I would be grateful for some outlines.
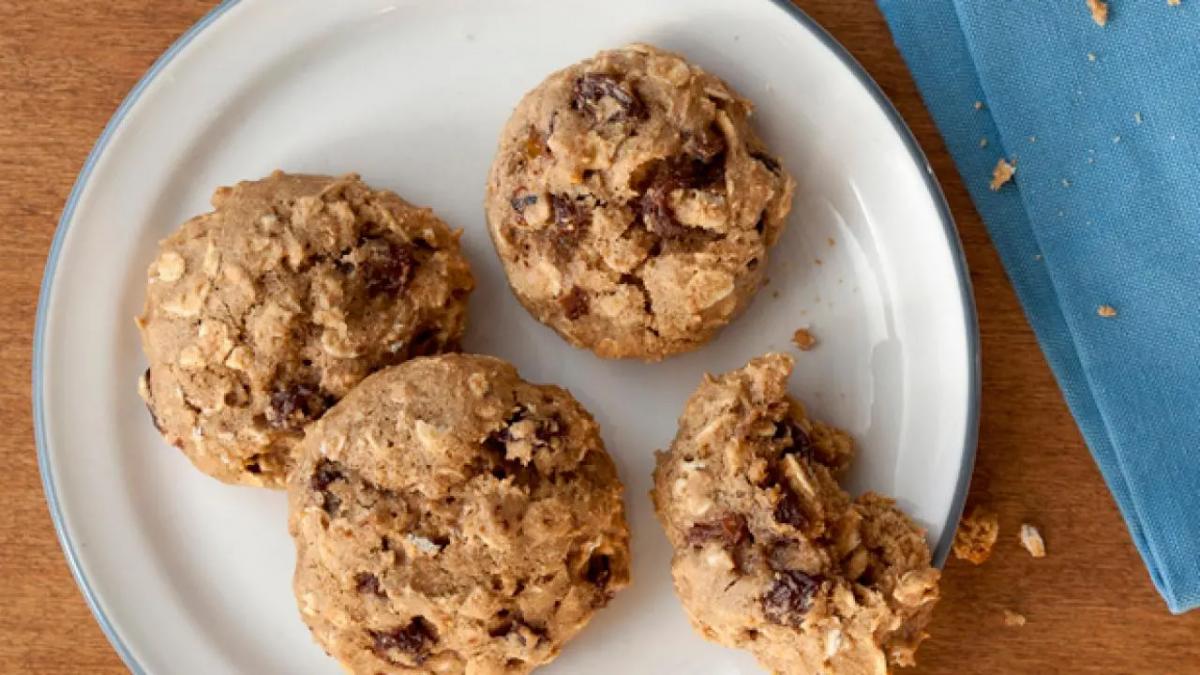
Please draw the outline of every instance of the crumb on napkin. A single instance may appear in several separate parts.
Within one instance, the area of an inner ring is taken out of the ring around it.
[[[1021,544],[1029,553],[1033,558],[1042,558],[1046,556],[1046,552],[1044,540],[1039,531],[1033,524],[1025,523],[1020,526],[1019,536]]]
[[[1102,0],[1087,0],[1087,5],[1093,20],[1097,25],[1102,27],[1106,25],[1108,18],[1108,4]]]
[[[810,331],[804,328],[795,330],[792,341],[800,351],[811,351],[815,346],[817,341]]]
[[[999,534],[998,516],[991,510],[978,506],[972,510],[971,514],[960,521],[955,537],[953,548],[954,555],[959,559],[963,559],[978,565],[986,561],[990,556]]]
[[[1005,158],[1001,157],[997,162],[993,170],[992,178],[989,186],[992,191],[998,191],[1005,184],[1011,181],[1016,171],[1015,164],[1008,162]]]
[[[1111,318],[1117,316],[1117,312],[1116,309],[1109,305],[1106,304],[1098,306],[1097,313],[1100,317],[1107,318]]]

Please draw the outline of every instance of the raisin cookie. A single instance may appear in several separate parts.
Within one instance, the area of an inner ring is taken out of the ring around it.
[[[549,661],[629,579],[628,531],[621,499],[622,486],[593,419],[565,389],[522,381],[511,364],[488,356],[446,355],[416,359],[369,377],[309,429],[289,482],[290,529],[298,549],[294,588],[301,613],[318,643],[352,673],[524,673]]]
[[[772,354],[752,360],[745,368],[715,378],[707,377],[688,402],[670,451],[658,455],[653,494],[656,510],[674,549],[672,572],[676,589],[695,628],[709,640],[751,651],[765,667],[776,673],[856,673],[885,675],[891,665],[911,665],[938,596],[939,571],[932,567],[924,533],[886,497],[868,493],[852,501],[835,479],[852,458],[851,440],[845,433],[808,418],[802,405],[787,395],[787,380],[794,364],[788,355]]]
[[[553,74],[521,100],[505,127],[488,182],[485,208],[491,236],[515,294],[531,314],[574,344],[609,358],[634,357],[652,361],[697,348],[744,310],[763,282],[768,248],[778,240],[791,205],[795,184],[776,157],[770,154],[749,124],[752,105],[722,81],[676,55],[644,44],[606,52]]]
[[[428,209],[414,207],[391,192],[373,190],[353,175],[340,178],[275,173],[268,178],[217,189],[212,198],[213,211],[193,218],[160,244],[157,257],[149,267],[145,307],[137,321],[149,367],[138,386],[157,429],[203,472],[230,483],[283,487],[290,455],[307,425],[374,370],[415,356],[456,349],[465,327],[467,298],[475,282],[454,233]]]

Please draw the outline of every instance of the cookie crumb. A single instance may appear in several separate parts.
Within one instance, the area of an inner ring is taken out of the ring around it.
[[[997,514],[984,507],[978,506],[972,510],[971,514],[960,521],[955,537],[953,552],[956,557],[978,565],[986,561],[990,556],[999,534],[999,526]]]
[[[795,330],[792,341],[800,351],[811,351],[816,345],[817,341],[810,331],[803,328]]]
[[[1178,6],[1181,4],[1181,0],[1167,0],[1167,4],[1170,6]]]
[[[976,100],[973,105],[974,109],[978,111],[982,109],[984,105],[982,101]]]
[[[1108,20],[1108,4],[1102,0],[1086,0],[1089,11],[1090,10],[1093,21],[1099,26],[1104,27]]]
[[[1100,305],[1097,310],[1097,314],[1101,317],[1106,318],[1111,318],[1117,316],[1117,312],[1116,309],[1109,305],[1105,304],[1106,305]]]
[[[1003,621],[1006,626],[1015,627],[1020,627],[1025,625],[1026,619],[1023,615],[1014,611],[1007,609],[1003,609]]]
[[[1144,122],[1143,117],[1139,110],[1133,113],[1133,118],[1136,124],[1140,125]]]
[[[1088,61],[1093,62],[1095,62],[1097,58],[1095,54],[1091,52],[1090,51],[1087,55],[1087,57]]]
[[[836,243],[835,239],[831,237],[827,237],[826,242],[829,247],[833,247],[837,244]]]
[[[1008,162],[1005,158],[1001,157],[997,162],[993,170],[992,179],[989,186],[992,191],[999,191],[1002,186],[1011,181],[1016,171],[1015,164]]]
[[[985,137],[981,137],[979,141],[979,147],[982,148],[986,148],[988,144],[988,139]]]
[[[1020,527],[1019,536],[1021,544],[1029,553],[1033,558],[1042,558],[1046,556],[1044,540],[1036,526],[1024,522]]]

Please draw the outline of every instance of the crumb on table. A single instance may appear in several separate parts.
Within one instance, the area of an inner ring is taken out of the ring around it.
[[[1177,6],[1181,4],[1181,0],[1167,0],[1167,4],[1171,6]]]
[[[960,521],[953,546],[953,552],[956,558],[967,560],[977,565],[981,564],[989,558],[999,535],[999,526],[997,514],[983,507],[977,506],[972,510],[971,514]]]
[[[1023,615],[1014,611],[1007,609],[1003,609],[1003,621],[1006,626],[1015,627],[1020,627],[1025,625],[1026,619]]]
[[[1011,181],[1016,171],[1015,164],[1008,162],[1005,158],[1001,157],[997,162],[993,170],[992,178],[989,186],[992,191],[998,191],[1002,186]]]
[[[1104,304],[1097,307],[1097,313],[1100,317],[1107,318],[1111,318],[1117,316],[1117,310],[1110,305]]]
[[[1106,25],[1108,18],[1108,4],[1102,0],[1087,0],[1087,5],[1093,20],[1097,25],[1102,27]]]
[[[976,110],[980,110],[983,108],[983,104],[981,100],[976,100],[973,105],[974,109]]]
[[[1029,553],[1033,558],[1042,558],[1046,556],[1046,552],[1044,540],[1036,526],[1028,523],[1025,523],[1020,526],[1019,536],[1021,544]]]
[[[792,341],[800,351],[811,351],[815,346],[817,341],[810,331],[804,328],[795,330]]]

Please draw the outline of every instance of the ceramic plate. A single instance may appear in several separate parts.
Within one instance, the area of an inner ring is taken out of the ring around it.
[[[66,555],[99,621],[132,671],[154,673],[338,673],[340,668],[313,643],[295,608],[290,588],[293,560],[282,493],[225,486],[198,473],[154,432],[134,386],[145,364],[134,323],[156,242],[189,217],[206,210],[212,188],[280,169],[301,172],[360,172],[368,182],[434,208],[446,221],[465,230],[464,243],[478,278],[466,348],[511,359],[529,380],[564,384],[596,415],[627,488],[635,579],[544,673],[759,673],[750,656],[706,642],[692,632],[670,586],[669,549],[648,500],[654,451],[670,442],[681,406],[704,372],[728,370],[769,349],[790,351],[793,330],[808,326],[820,341],[817,349],[799,355],[792,387],[816,416],[850,430],[861,448],[848,486],[891,493],[926,529],[940,563],[948,548],[973,458],[979,386],[975,318],[956,231],[929,168],[901,120],[865,74],[834,41],[792,6],[767,0],[556,1],[245,0],[221,5],[166,53],[121,106],[87,162],[63,215],[46,270],[35,341],[34,392],[40,459],[48,500]],[[756,125],[800,181],[789,229],[770,257],[769,281],[748,312],[703,349],[659,364],[603,361],[567,345],[525,313],[509,291],[485,230],[481,205],[486,174],[502,125],[520,96],[552,71],[610,46],[641,40],[680,51],[757,102]]]

